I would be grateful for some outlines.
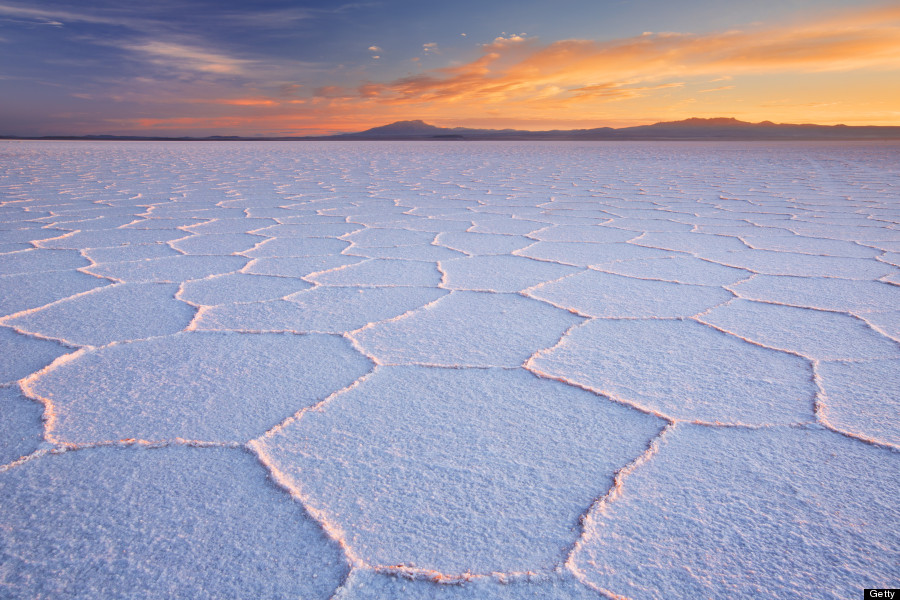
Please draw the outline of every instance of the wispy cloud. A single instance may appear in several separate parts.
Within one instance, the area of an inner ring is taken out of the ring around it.
[[[281,102],[266,98],[232,98],[230,99],[199,99],[193,102],[203,104],[219,104],[228,106],[249,107],[272,107],[279,106]]]
[[[114,25],[140,29],[151,23],[159,25],[169,23],[167,19],[154,19],[146,16],[147,12],[124,3],[115,10],[91,10],[87,8],[76,10],[60,8],[36,8],[31,5],[6,2],[0,2],[0,15],[31,19],[40,21],[61,23],[72,22]],[[208,18],[223,22],[230,21],[239,23],[244,27],[267,28],[282,28],[294,26],[298,22],[377,6],[381,3],[350,3],[327,9],[293,7],[265,10],[253,7],[252,3],[247,5],[246,10],[234,11],[224,10],[212,11]]]
[[[323,86],[316,88],[313,92],[314,97],[328,98],[339,98],[350,99],[356,96],[353,91],[338,85],[329,85],[327,86]]]
[[[487,47],[494,46],[503,46],[510,43],[522,42],[527,40],[527,33],[513,34],[504,33],[494,39],[492,43],[483,45]]]
[[[300,21],[304,21],[316,18],[316,12],[305,8],[295,7],[271,10],[252,10],[220,13],[216,15],[219,20],[237,22],[242,26],[269,29],[290,27],[294,26]]]
[[[9,23],[18,23],[33,26],[40,26],[63,27],[63,22],[38,17],[21,19],[19,18],[6,18],[0,17],[0,22]]]
[[[253,61],[234,57],[216,49],[210,49],[195,35],[176,35],[161,21],[127,8],[117,11],[103,11],[40,8],[0,2],[0,14],[21,19],[30,19],[37,23],[61,27],[68,23],[83,23],[118,27],[122,29],[121,35],[104,37],[82,34],[78,37],[80,41],[103,46],[112,46],[129,52],[134,56],[160,67],[186,72],[223,75],[238,75],[247,73]]]
[[[303,84],[291,83],[283,83],[278,86],[278,91],[281,96],[285,96],[287,97],[292,96],[300,92],[303,87]]]
[[[75,22],[122,26],[136,28],[144,20],[127,17],[105,14],[98,14],[87,11],[75,11],[59,9],[46,9],[7,3],[0,3],[0,14],[20,18],[33,19],[42,24],[60,26],[67,22]]]
[[[159,40],[147,40],[142,42],[121,44],[121,47],[136,53],[150,62],[162,66],[186,71],[224,75],[237,75],[245,73],[252,61],[232,57],[225,54],[198,47]]]
[[[652,91],[671,88],[679,88],[684,86],[684,82],[675,82],[649,86],[636,86],[631,82],[615,82],[613,83],[595,84],[567,90],[567,92],[576,98],[597,99],[595,98],[616,99],[625,99],[641,97]]]

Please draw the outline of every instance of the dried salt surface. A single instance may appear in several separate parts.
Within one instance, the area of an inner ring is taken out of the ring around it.
[[[546,227],[551,223],[528,220],[527,219],[505,218],[491,218],[487,219],[475,217],[471,220],[474,224],[470,231],[477,233],[509,234],[513,235],[517,234],[522,235],[530,233]]]
[[[7,275],[18,275],[39,272],[68,270],[87,266],[91,263],[77,252],[69,250],[59,250],[37,249],[31,249],[8,253],[0,255],[0,276]]]
[[[435,242],[439,245],[471,255],[505,255],[533,244],[535,240],[522,236],[467,232],[447,232],[436,235]]]
[[[300,278],[317,273],[355,264],[362,262],[365,259],[352,256],[336,255],[329,256],[291,257],[274,257],[254,259],[243,268],[242,272],[260,275],[270,275],[274,276]]]
[[[37,227],[5,229],[4,226],[1,245],[5,247],[20,244],[26,249],[35,247],[30,243],[46,239],[59,237],[67,232],[56,229],[45,229]],[[0,228],[4,225],[0,223]]]
[[[569,327],[583,321],[576,315],[518,295],[464,291],[454,292],[419,310],[394,321],[375,324],[353,334],[360,346],[381,362],[399,364],[423,364],[443,366],[520,366],[534,351],[552,345]]]
[[[182,254],[169,245],[159,243],[157,244],[134,244],[118,247],[85,249],[81,251],[83,255],[95,263],[123,262],[177,256]]]
[[[350,243],[342,240],[329,238],[258,238],[258,244],[254,249],[241,252],[245,256],[256,258],[279,257],[306,257],[319,256],[332,257],[350,246]]]
[[[817,360],[900,358],[900,345],[869,327],[863,320],[847,314],[737,299],[725,305],[716,308],[701,316],[699,320],[738,336],[769,347],[792,352]]]
[[[536,240],[549,242],[602,243],[613,243],[624,242],[635,239],[638,235],[632,232],[610,227],[592,226],[556,225],[530,234],[530,237]]]
[[[330,285],[371,286],[437,286],[441,277],[435,263],[405,260],[381,259],[370,259],[365,261],[329,271],[309,275],[309,280],[322,284]]]
[[[735,283],[749,278],[752,274],[748,271],[721,265],[694,257],[686,256],[676,256],[668,258],[660,258],[623,260],[600,264],[595,266],[597,270],[635,278],[665,281],[676,283],[713,286],[723,286]]]
[[[646,258],[660,258],[672,256],[671,252],[624,243],[608,244],[592,244],[569,242],[537,242],[532,245],[515,253],[520,256],[584,267],[604,263],[615,260]]]
[[[726,235],[717,235],[700,233],[648,232],[630,242],[644,247],[694,254],[700,256],[710,252],[745,251],[749,247],[739,238]]]
[[[443,369],[419,367],[382,367],[358,386],[334,397],[322,410],[312,411],[256,445],[262,457],[336,529],[343,532],[344,540],[365,563],[388,566],[402,564],[421,569],[460,574],[549,569],[560,563],[578,535],[578,518],[611,485],[614,472],[639,456],[664,422],[561,383],[543,380],[521,369]]]
[[[0,388],[0,450],[0,465],[7,464],[36,450],[41,442],[43,430],[42,423],[43,406],[23,396],[18,387]]]
[[[890,283],[896,286],[900,286],[900,271],[896,272],[881,278],[880,281],[887,283]]]
[[[0,364],[0,469],[1,552],[3,597],[106,597],[132,588],[136,597],[524,598],[797,596],[851,597],[863,586],[898,582],[896,493],[900,218],[897,144],[388,144],[117,144],[19,142],[6,145],[0,183]],[[256,473],[232,495],[225,479],[244,471]],[[92,346],[79,352],[43,337]],[[249,439],[263,466],[238,447]],[[163,467],[144,458],[172,455]]]
[[[249,262],[247,258],[236,256],[201,256],[186,255],[181,256],[126,262],[95,264],[84,270],[97,275],[127,282],[179,282],[192,279],[200,279],[210,276],[239,270]]]
[[[899,342],[900,342],[900,310],[877,313],[862,313],[858,316],[862,318],[874,328],[885,335]]]
[[[900,514],[896,498],[900,490],[900,464],[896,452],[868,445],[822,429],[768,428],[756,430],[711,428],[680,424],[664,437],[653,456],[623,480],[621,488],[589,515],[584,536],[573,558],[573,567],[585,582],[623,598],[689,598],[740,597],[796,598],[810,595],[836,600],[857,597],[863,588],[889,588],[897,583],[900,546],[897,524]]]
[[[52,407],[48,434],[62,442],[84,444],[120,439],[159,440],[181,439],[224,442],[247,441],[301,409],[321,401],[332,392],[347,386],[370,369],[372,364],[340,337],[320,335],[208,333],[196,332],[119,344],[80,353],[27,381],[25,392]]]
[[[864,438],[900,448],[900,359],[860,362],[822,362],[817,369],[824,392],[825,417],[830,424],[839,429]]]
[[[881,254],[878,250],[861,245],[857,243],[839,240],[796,236],[787,237],[743,236],[742,241],[751,248],[761,250],[768,250],[782,252],[793,252],[825,256],[868,258],[875,257]]]
[[[444,296],[447,292],[434,288],[406,287],[376,287],[366,288],[322,286],[292,295],[287,300],[234,305],[219,306],[204,310],[196,321],[197,330],[278,331],[341,333],[354,331],[372,323],[395,318],[409,311],[423,307]]]
[[[666,318],[691,316],[730,300],[734,295],[722,288],[648,280],[603,273],[590,270],[539,286],[528,292],[531,297],[549,302],[556,306],[576,311],[581,314],[596,317],[614,317],[618,318],[657,317]]]
[[[277,225],[277,221],[273,219],[248,218],[243,216],[240,218],[221,218],[210,221],[188,226],[185,230],[197,235],[216,234],[245,234],[247,232],[272,226]]]
[[[105,216],[96,216],[92,213],[78,217],[71,215],[74,219],[65,218],[61,220],[52,220],[52,226],[67,230],[80,231],[109,230],[126,225],[134,220],[134,216],[132,211],[128,211],[128,216],[116,216],[113,214]]]
[[[270,276],[240,273],[233,273],[222,275],[215,275],[208,278],[185,282],[177,298],[198,305],[215,305],[245,302],[254,302],[278,299],[312,287],[313,285],[301,279],[281,276]]]
[[[894,272],[892,266],[870,259],[814,255],[776,251],[760,250],[756,249],[737,252],[727,252],[719,253],[707,252],[702,255],[705,259],[721,264],[762,274],[807,277],[821,277],[824,273],[829,277],[849,279],[874,280]]]
[[[433,235],[441,232],[466,231],[472,226],[472,221],[468,220],[445,220],[434,218],[428,218],[424,219],[410,219],[402,225],[413,231],[429,232]]]
[[[761,275],[729,287],[740,297],[765,302],[841,312],[862,312],[895,310],[900,303],[900,286],[877,281],[858,281],[830,278],[770,276]]]
[[[436,237],[432,233],[399,228],[376,228],[372,227],[360,230],[343,237],[343,239],[352,243],[354,247],[366,248],[385,247],[411,246],[424,244],[428,244]]]
[[[34,249],[34,246],[29,243],[0,243],[0,255],[3,255],[24,250]]]
[[[812,422],[815,390],[809,361],[793,355],[768,350],[689,320],[592,320],[573,330],[553,349],[534,358],[529,367],[536,372],[562,378],[673,418],[718,423],[738,423],[752,425]]]
[[[147,449],[139,446],[79,450],[41,457],[0,475],[0,520],[4,525],[0,530],[0,588],[5,599],[53,598],[281,598],[328,599],[349,571],[339,549],[288,495],[271,485],[258,461],[240,449],[175,447]]]
[[[333,237],[337,238],[356,231],[362,230],[364,226],[346,223],[322,223],[320,224],[280,224],[262,228],[254,231],[256,234],[268,237],[279,238],[281,237],[290,238],[323,237],[324,238]]]
[[[487,577],[460,581],[447,585],[425,580],[413,580],[395,575],[388,575],[366,570],[354,570],[332,600],[423,600],[520,600],[524,598],[538,598],[542,600],[602,600],[604,596],[580,583],[574,576],[525,576],[517,578],[506,578],[502,581]]]
[[[110,280],[89,275],[78,271],[66,271],[35,273],[0,277],[0,315],[8,315],[43,306],[58,300],[112,283]]]
[[[77,296],[71,297],[15,317],[1,320],[3,324],[24,332],[61,340],[68,344],[86,346],[100,346],[116,341],[123,341],[175,333],[185,328],[192,320],[195,310],[186,304],[175,299],[178,286],[174,284],[116,284],[93,290]],[[136,313],[143,317],[139,320],[134,318]]]
[[[581,271],[577,268],[553,263],[538,261],[523,257],[494,255],[496,256],[477,256],[441,262],[441,267],[445,274],[445,285],[448,289],[505,292],[516,292],[535,285],[560,278]]]
[[[223,233],[217,234],[192,235],[183,239],[170,242],[171,246],[189,255],[230,255],[249,250],[268,238],[242,233]]]
[[[209,221],[205,219],[191,218],[187,217],[183,218],[155,218],[137,219],[122,227],[124,229],[165,229],[176,230],[182,228],[188,233],[190,227],[204,223]]]
[[[611,227],[642,233],[643,232],[690,232],[693,227],[689,224],[663,218],[621,218],[619,219],[614,219],[607,224]]]
[[[3,358],[0,362],[0,385],[7,384],[23,378],[34,372],[39,371],[59,357],[73,351],[55,342],[21,334],[8,327],[0,327],[0,354]]]
[[[92,248],[105,248],[133,244],[151,244],[183,238],[187,235],[185,231],[157,230],[149,230],[113,229],[111,230],[96,230],[78,231],[61,237],[42,240],[36,243],[40,248],[57,249],[71,249],[78,250]]]
[[[400,259],[415,260],[431,262],[462,258],[466,257],[464,253],[441,246],[429,244],[416,245],[383,247],[360,247],[354,246],[344,251],[344,255],[371,258]]]

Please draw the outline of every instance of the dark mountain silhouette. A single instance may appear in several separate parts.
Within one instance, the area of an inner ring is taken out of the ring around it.
[[[19,138],[15,136],[0,136],[0,139],[42,139],[125,140],[202,140],[206,141],[255,140],[289,141],[294,140],[382,140],[515,140],[528,141],[551,140],[588,141],[725,141],[828,140],[839,141],[862,140],[900,140],[900,126],[861,126],[802,124],[777,124],[770,121],[752,123],[730,118],[690,118],[685,120],[614,129],[609,127],[586,129],[534,131],[507,129],[479,129],[459,127],[450,128],[435,126],[420,120],[403,120],[359,132],[322,136],[245,137],[237,136],[211,136],[207,138],[143,136],[46,136],[38,138]]]
[[[419,136],[426,136],[444,133],[447,129],[428,124],[421,120],[408,120],[406,121],[399,121],[382,126],[372,128],[365,131],[350,135],[389,136],[403,135],[404,136],[412,135]]]
[[[900,139],[900,127],[874,126],[855,126],[837,125],[831,126],[812,124],[778,124],[768,121],[753,123],[742,121],[732,118],[692,118],[681,121],[664,122],[615,130],[616,139],[646,140],[733,140],[737,141],[766,140],[845,140]]]
[[[770,121],[751,123],[732,118],[691,118],[686,120],[615,129],[609,127],[589,129],[536,131],[457,128],[441,128],[420,121],[401,121],[361,132],[333,136],[342,139],[393,139],[398,140],[427,139],[508,140],[732,140],[837,140],[900,139],[900,127],[793,124],[776,124]]]

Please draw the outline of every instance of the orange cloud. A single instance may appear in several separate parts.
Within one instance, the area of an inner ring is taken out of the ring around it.
[[[585,40],[563,40],[540,47],[535,39],[518,36],[498,39],[484,46],[482,56],[462,66],[432,71],[382,84],[368,84],[359,90],[361,95],[388,103],[463,102],[501,103],[522,101],[552,95],[561,100],[574,97],[604,100],[630,98],[677,84],[635,86],[644,82],[730,74],[840,71],[877,68],[900,69],[900,8],[894,7],[858,13],[849,17],[795,26],[697,35],[671,33],[649,34],[608,42]]]
[[[273,100],[262,98],[237,98],[233,99],[225,99],[205,100],[199,101],[202,103],[210,102],[211,103],[235,106],[242,106],[265,107],[278,106],[280,103]]]
[[[568,90],[568,93],[572,94],[574,99],[627,99],[645,96],[648,92],[662,89],[673,88],[679,88],[685,85],[682,81],[651,86],[634,86],[632,82],[618,82],[584,86]]]
[[[240,119],[230,118],[188,117],[173,117],[169,118],[151,118],[123,119],[114,121],[121,125],[129,127],[136,127],[140,129],[179,129],[187,127],[194,128],[200,127],[204,128],[215,127],[231,127],[238,126],[243,124]]]

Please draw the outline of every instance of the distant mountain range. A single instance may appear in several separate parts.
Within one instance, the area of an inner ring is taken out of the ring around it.
[[[769,121],[758,123],[745,122],[732,118],[691,118],[686,120],[615,129],[608,127],[589,129],[534,131],[508,129],[504,130],[436,127],[420,120],[402,121],[356,133],[336,135],[329,139],[382,140],[453,139],[476,140],[728,140],[847,140],[900,139],[900,126],[853,126],[839,125],[831,126],[808,124],[776,124]]]
[[[254,140],[259,141],[319,141],[364,140],[399,141],[436,140],[599,141],[726,141],[829,140],[838,141],[861,140],[900,140],[900,126],[861,126],[801,124],[778,124],[767,121],[752,123],[730,118],[691,118],[686,120],[623,128],[606,127],[589,129],[533,131],[509,129],[479,129],[459,127],[449,128],[435,126],[420,120],[399,121],[360,132],[322,136],[243,137],[239,136],[181,137],[91,135],[83,136],[52,136],[34,137],[0,136],[1,139],[93,140],[220,141]]]

